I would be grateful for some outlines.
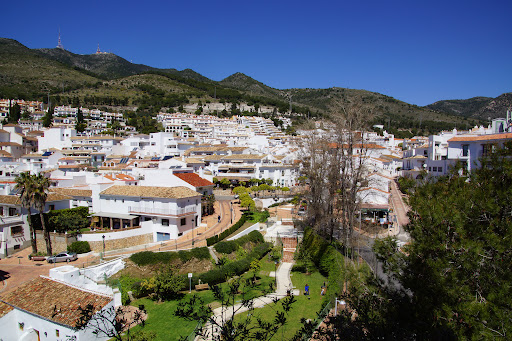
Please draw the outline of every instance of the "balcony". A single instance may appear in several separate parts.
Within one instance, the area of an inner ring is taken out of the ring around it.
[[[152,208],[137,206],[129,206],[128,209],[129,213],[134,214],[156,215],[180,217],[189,215],[193,215],[197,213],[195,206],[182,208],[176,210],[170,209],[164,209]]]
[[[0,216],[0,225],[6,225],[19,224],[23,224],[23,219],[21,215],[17,215],[13,216]]]

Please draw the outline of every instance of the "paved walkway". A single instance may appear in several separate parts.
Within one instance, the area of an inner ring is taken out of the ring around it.
[[[265,305],[273,303],[275,299],[279,299],[287,296],[289,291],[293,293],[296,296],[300,295],[299,289],[293,289],[293,285],[291,281],[290,275],[293,264],[293,255],[297,246],[297,238],[282,238],[283,246],[283,261],[275,272],[270,273],[276,277],[277,286],[275,292],[270,294],[253,299],[253,308],[260,308],[265,306]],[[213,334],[220,332],[216,325],[221,325],[226,321],[230,320],[235,315],[249,310],[249,308],[244,306],[240,303],[229,307],[221,307],[214,309],[212,318],[216,323],[208,322],[203,326],[204,330],[209,331],[209,336],[205,339],[196,336],[196,340],[213,340]]]
[[[410,210],[408,206],[406,206],[403,200],[403,195],[398,189],[395,181],[391,181],[391,185],[392,205],[394,210],[394,214],[396,215],[399,226],[404,226],[409,223],[409,219],[406,213]]]
[[[253,299],[254,308],[260,308],[265,306],[265,305],[273,303],[275,298],[279,299],[287,296],[287,290],[293,290],[290,275],[293,263],[286,262],[281,264],[278,268],[276,274],[277,288],[276,292]],[[230,320],[234,315],[250,310],[240,304],[228,307],[221,307],[214,309],[212,319],[216,320],[216,324],[222,325],[226,321]],[[204,330],[209,331],[207,338],[196,337],[196,340],[213,340],[213,334],[219,332],[219,329],[214,326],[216,325],[209,322],[203,326]],[[293,295],[299,295],[299,292],[294,292]]]

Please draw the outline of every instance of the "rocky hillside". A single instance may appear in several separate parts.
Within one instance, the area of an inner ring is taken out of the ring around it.
[[[512,93],[505,93],[495,98],[485,97],[476,97],[464,100],[445,100],[436,102],[426,106],[427,108],[438,111],[470,118],[475,118],[484,120],[488,120],[488,118],[505,117],[507,110],[512,110]]]

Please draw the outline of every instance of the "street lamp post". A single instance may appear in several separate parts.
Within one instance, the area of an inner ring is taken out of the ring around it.
[[[196,219],[192,218],[192,247],[194,247],[194,231],[195,223],[194,225],[195,220]]]
[[[275,275],[274,273],[275,277],[276,291],[277,293],[277,268],[278,260],[275,260]]]
[[[231,215],[231,224],[233,224],[233,203],[234,202],[230,201],[230,205],[231,205],[230,209]]]
[[[104,258],[105,250],[105,235],[102,235],[103,243],[103,248],[102,259]]]

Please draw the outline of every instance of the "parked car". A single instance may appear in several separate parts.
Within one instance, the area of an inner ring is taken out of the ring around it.
[[[48,257],[47,262],[48,260],[48,263],[64,262],[68,262],[72,261],[77,260],[77,254],[74,252],[62,252],[58,254]]]

